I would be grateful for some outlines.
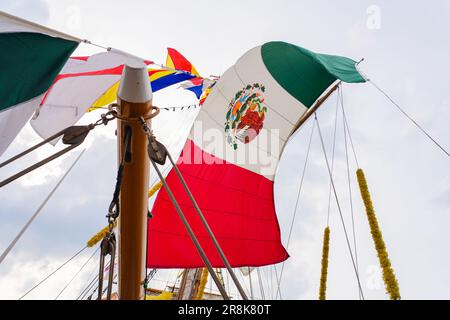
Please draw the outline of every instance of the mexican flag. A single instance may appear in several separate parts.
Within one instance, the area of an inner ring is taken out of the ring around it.
[[[284,261],[289,256],[282,244],[280,229],[275,208],[274,181],[279,160],[286,144],[299,127],[300,119],[335,87],[339,80],[352,83],[366,82],[356,69],[356,62],[346,57],[319,54],[286,42],[270,42],[250,50],[225,72],[213,88],[202,107],[178,161],[178,166],[230,263],[234,267],[270,265]],[[152,209],[153,218],[149,220],[148,253],[148,268],[194,268],[204,266],[200,258],[165,191],[161,190]],[[214,267],[224,267],[196,212],[175,173],[170,172],[167,181],[207,255]]]
[[[39,105],[45,93],[49,88],[72,53],[77,47],[81,40],[60,33],[16,17],[0,12],[0,147],[1,156],[11,143]]]

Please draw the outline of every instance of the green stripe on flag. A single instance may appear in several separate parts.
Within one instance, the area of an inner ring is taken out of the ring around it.
[[[311,107],[324,91],[335,81],[339,79],[345,82],[365,82],[364,78],[360,75],[356,68],[356,62],[346,57],[328,55],[315,53],[303,48],[284,42],[270,42],[265,44],[261,48],[261,52],[263,61],[269,72],[280,85],[288,92],[307,107]]]
[[[49,88],[72,53],[78,45],[78,42],[58,38],[39,33],[23,32],[16,33],[0,33],[0,112],[10,107],[29,100],[42,94]]]

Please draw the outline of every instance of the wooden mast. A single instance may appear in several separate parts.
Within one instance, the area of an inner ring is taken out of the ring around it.
[[[147,195],[149,183],[149,161],[147,151],[147,138],[139,121],[135,121],[140,117],[149,118],[152,108],[152,94],[147,69],[144,64],[132,65],[125,65],[118,92],[118,113],[119,117],[117,129],[119,163],[123,153],[125,157],[120,198],[119,237],[119,299],[124,300],[136,300],[143,299],[144,295],[143,282],[145,278],[146,262],[146,234],[148,207],[148,200]],[[124,152],[126,132],[132,133],[128,151]]]

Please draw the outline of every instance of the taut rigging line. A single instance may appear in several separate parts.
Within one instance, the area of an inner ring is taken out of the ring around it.
[[[158,142],[146,124],[144,119],[141,117],[141,123],[144,131],[148,137],[148,150],[149,158],[158,175],[180,218],[185,226],[190,237],[197,249],[211,276],[216,284],[224,299],[228,300],[229,298],[225,290],[213,269],[211,264],[203,249],[197,239],[186,218],[179,205],[156,164],[164,165],[167,157],[172,165],[175,171],[191,201],[215,247],[225,265],[227,270],[230,274],[236,286],[244,300],[248,300],[247,296],[239,282],[234,272],[217,240],[207,222],[201,210],[196,202],[176,164],[165,146]]]
[[[340,205],[335,186],[333,176],[332,178],[331,170],[326,153],[325,146],[324,142],[317,116],[315,112],[315,121],[316,121],[320,139],[328,171],[332,185],[333,191],[340,216],[340,217],[344,231],[349,252],[357,280],[360,293],[363,300],[364,300],[364,296],[360,280],[355,261],[353,255],[352,250],[347,232],[343,218]]]
[[[62,143],[69,146],[40,161],[34,164],[10,177],[0,182],[0,188],[30,172],[46,164],[81,145],[85,140],[90,131],[100,125],[107,125],[109,121],[115,119],[117,115],[116,111],[112,110],[105,114],[102,114],[100,119],[94,123],[82,126],[71,126],[66,128],[28,149],[17,155],[12,157],[4,162],[0,163],[0,168],[5,166],[39,148],[47,143],[60,137],[62,137]]]
[[[50,199],[76,164],[83,154],[84,154],[85,150],[83,150],[78,156],[66,172],[57,183],[49,194],[39,207],[27,222],[22,228],[17,235],[5,250],[0,256],[0,264],[1,264],[23,235],[34,220],[40,213]]]

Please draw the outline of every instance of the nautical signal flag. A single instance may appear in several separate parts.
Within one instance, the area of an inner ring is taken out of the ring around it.
[[[124,64],[131,63],[133,64],[140,63],[145,66],[144,62],[121,52],[111,49],[110,51],[100,53],[87,57],[74,57],[69,59],[60,73],[55,79],[47,92],[41,100],[38,108],[30,123],[34,130],[44,139],[45,139],[66,128],[75,124],[86,112],[92,105],[96,105],[98,99],[119,81],[123,70]],[[111,104],[116,98],[115,94],[111,101],[103,101]]]
[[[171,48],[167,48],[168,54],[167,52],[166,65],[167,67],[178,70],[182,70],[192,74],[196,76],[197,77],[201,78],[201,77],[193,65],[180,53],[175,49]]]
[[[209,79],[205,79],[201,77],[193,65],[180,53],[176,50],[172,48],[168,48],[167,51],[166,66],[173,69],[182,70],[187,72],[195,76],[191,79],[182,83],[180,86],[182,88],[188,90],[192,92],[196,95],[197,99],[200,99],[203,93],[211,84]]]
[[[125,63],[136,63],[136,59],[112,48],[110,51],[97,54],[87,57],[71,57],[44,96],[36,113],[30,122],[32,127],[41,137],[45,139],[65,128],[75,124],[86,112],[94,110],[112,103],[116,100],[121,76]],[[174,70],[160,69],[148,69],[149,80],[153,93],[170,86],[194,78],[192,74]],[[148,65],[151,61],[144,61]]]

